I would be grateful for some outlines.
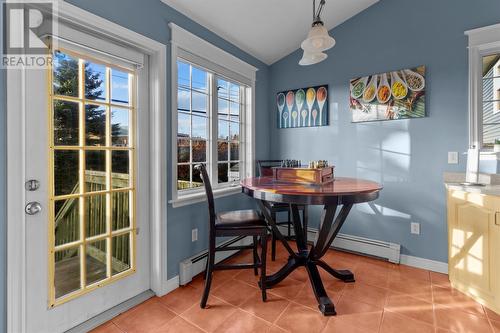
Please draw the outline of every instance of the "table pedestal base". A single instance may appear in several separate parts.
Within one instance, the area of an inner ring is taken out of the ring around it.
[[[279,230],[270,215],[267,203],[265,201],[257,200],[259,205],[274,233],[283,244],[290,255],[288,261],[280,270],[273,274],[266,277],[266,288],[271,288],[283,280],[292,272],[297,268],[303,266],[306,268],[318,305],[319,310],[326,316],[336,315],[335,306],[328,296],[325,289],[320,275],[318,270],[318,266],[326,271],[336,278],[346,282],[355,282],[353,273],[347,270],[338,270],[334,269],[321,259],[329,248],[344,222],[353,204],[344,204],[339,214],[335,216],[338,205],[325,205],[319,230],[313,245],[309,251],[307,244],[307,214],[304,214],[304,218],[302,222],[297,205],[292,204],[291,207],[295,234],[298,252],[293,250]]]

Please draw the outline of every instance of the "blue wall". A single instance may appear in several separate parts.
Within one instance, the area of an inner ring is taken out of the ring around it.
[[[384,188],[379,199],[371,205],[359,205],[349,217],[341,232],[402,244],[403,254],[447,262],[447,245],[445,192],[442,177],[444,171],[465,170],[465,162],[461,154],[459,165],[447,165],[447,151],[464,152],[467,148],[468,118],[467,102],[468,68],[465,30],[500,22],[500,2],[492,0],[460,1],[452,0],[383,0],[330,31],[338,44],[328,52],[328,59],[318,65],[303,67],[297,65],[302,53],[298,50],[271,66],[271,74],[269,109],[275,109],[275,94],[286,89],[328,84],[330,104],[330,127],[277,130],[275,113],[272,114],[271,156],[305,160],[326,159],[336,164],[336,174],[371,179],[383,183]],[[427,118],[351,124],[349,108],[349,80],[356,77],[414,66],[426,65]],[[421,236],[410,235],[410,221],[421,222]],[[310,222],[317,221],[319,210],[313,210]]]

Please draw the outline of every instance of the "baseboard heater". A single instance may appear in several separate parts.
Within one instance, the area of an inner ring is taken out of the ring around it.
[[[184,260],[180,263],[179,272],[179,285],[185,285],[192,281],[192,278],[205,270],[208,253],[208,249],[190,258]],[[243,246],[252,244],[253,240],[252,237],[239,236],[228,240],[217,246]],[[231,251],[216,252],[215,262],[217,263],[228,258],[239,251],[235,250]]]
[[[344,251],[380,258],[393,263],[400,264],[400,245],[398,244],[351,235],[339,233],[332,245],[332,248]],[[208,251],[204,251],[196,255],[181,262],[179,272],[179,285],[185,285],[192,281],[192,278],[205,270]],[[241,236],[223,242],[224,245],[250,245],[252,241],[252,237],[245,237]],[[235,254],[238,251],[217,252],[215,262],[217,263]],[[308,228],[308,241],[314,241],[318,230],[313,228]],[[287,234],[287,228],[284,226],[279,226],[283,234]]]
[[[386,260],[393,263],[400,264],[400,244],[393,243],[377,240],[362,237],[339,233],[333,243],[331,247],[335,249],[375,257]],[[308,241],[314,241],[318,230],[314,228],[308,228]],[[286,234],[288,230],[286,226],[279,226],[282,233]],[[293,228],[292,233],[293,235]]]

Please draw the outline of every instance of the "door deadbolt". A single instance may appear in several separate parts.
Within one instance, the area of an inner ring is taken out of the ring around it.
[[[32,179],[25,182],[25,189],[28,191],[34,191],[38,190],[40,186],[40,182],[38,180]]]
[[[25,210],[26,214],[30,215],[34,215],[38,213],[42,210],[42,207],[40,203],[38,202],[30,202],[25,206]]]

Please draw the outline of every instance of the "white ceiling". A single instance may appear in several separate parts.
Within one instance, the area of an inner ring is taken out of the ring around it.
[[[312,0],[160,0],[250,54],[267,64],[271,64],[299,48],[301,42],[306,36],[312,22]],[[327,0],[321,16],[326,26],[329,30],[338,25],[377,2],[380,0]]]

